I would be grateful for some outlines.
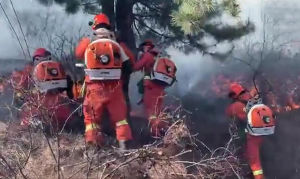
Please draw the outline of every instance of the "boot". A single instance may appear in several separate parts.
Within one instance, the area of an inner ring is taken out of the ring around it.
[[[122,140],[120,140],[119,143],[119,147],[120,151],[124,151],[122,152],[129,150],[130,148],[130,141]]]
[[[95,130],[93,131],[89,131],[85,133],[85,140],[87,145],[90,146],[99,146],[99,147],[103,145],[103,137],[101,133],[101,132]]]

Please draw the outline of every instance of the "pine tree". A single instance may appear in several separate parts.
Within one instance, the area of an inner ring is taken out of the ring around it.
[[[120,33],[121,40],[125,41],[133,50],[136,46],[136,40],[140,41],[146,38],[153,38],[156,43],[166,47],[171,45],[180,49],[185,52],[189,52],[195,50],[206,52],[210,46],[201,40],[207,36],[214,38],[217,43],[224,41],[231,41],[239,38],[254,30],[253,25],[249,22],[241,22],[239,19],[240,10],[239,5],[235,0],[37,0],[45,5],[50,5],[53,3],[57,3],[65,7],[66,12],[70,13],[74,13],[81,9],[85,12],[91,14],[95,14],[102,12],[107,14],[116,30]],[[225,13],[238,22],[234,25],[228,25],[219,20]]]

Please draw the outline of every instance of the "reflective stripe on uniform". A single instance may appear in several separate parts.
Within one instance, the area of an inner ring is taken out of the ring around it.
[[[86,69],[84,70],[86,74],[90,79],[91,80],[119,80],[121,77],[121,69]]]
[[[116,123],[117,128],[118,127],[124,125],[128,125],[128,123],[126,119],[123,120]]]
[[[253,171],[253,175],[255,176],[264,174],[263,173],[263,170],[261,169],[259,170],[257,170]]]
[[[157,117],[155,115],[151,115],[149,118],[149,120],[155,120]]]
[[[86,85],[85,80],[80,90],[80,97],[82,97],[82,99],[85,95],[86,89]]]
[[[95,130],[100,128],[98,124],[94,123],[92,123],[85,126],[85,132],[87,132],[91,130]]]
[[[274,134],[275,130],[275,126],[268,127],[256,128],[252,127],[249,125],[248,124],[245,130],[247,132],[251,135],[256,136],[263,136],[270,135]]]
[[[67,88],[67,80],[65,79],[60,79],[62,80],[58,80],[42,81],[35,81],[35,84],[37,88],[40,92],[47,92],[49,90],[61,88]]]
[[[144,76],[144,80],[150,80],[151,79],[150,76]]]
[[[173,78],[166,75],[162,73],[156,72],[154,72],[152,78],[152,80],[156,80],[164,82],[168,84],[169,85],[171,85],[174,79]]]

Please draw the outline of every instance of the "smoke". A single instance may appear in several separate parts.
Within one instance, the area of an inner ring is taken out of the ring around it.
[[[219,61],[209,56],[198,53],[187,55],[169,47],[168,52],[178,67],[177,82],[174,86],[167,90],[168,94],[180,97],[185,108],[192,112],[193,130],[199,133],[199,138],[211,147],[220,147],[228,140],[228,121],[225,115],[225,109],[228,104],[226,82],[223,78],[232,81],[239,81],[248,88],[254,87],[252,81],[254,70],[258,70],[257,80],[261,90],[266,91],[267,86],[266,79],[272,86],[272,91],[281,99],[277,102],[285,106],[290,84],[295,85],[299,88],[300,82],[298,78],[300,65],[299,58],[299,36],[296,32],[300,32],[300,25],[298,20],[300,4],[299,0],[240,0],[242,10],[241,19],[248,19],[254,23],[256,27],[255,32],[234,42],[235,48],[232,55]],[[87,23],[92,17],[80,12],[74,15],[65,14],[63,7],[55,5],[47,7],[39,4],[35,1],[17,1],[16,8],[22,21],[22,25],[28,35],[29,44],[31,53],[36,47],[43,46],[53,48],[55,44],[47,44],[43,39],[48,34],[53,38],[64,33],[70,39],[81,27],[83,34],[89,34]],[[296,150],[300,147],[294,142],[298,140],[299,133],[296,128],[299,124],[296,119],[299,113],[291,113],[278,115],[279,126],[275,136],[267,140],[263,153],[264,159],[263,165],[266,169],[266,174],[272,178],[296,178],[299,167],[298,155],[293,159],[292,154],[297,154]],[[7,24],[2,12],[0,10],[0,23],[7,25],[1,27],[0,40],[1,47],[0,52],[0,59],[17,58],[23,58],[16,39]],[[141,97],[138,95],[136,83],[142,78],[142,74],[136,73],[131,77],[130,89],[131,102],[135,111],[142,108],[134,104]],[[14,68],[15,62],[11,62],[10,70],[7,64],[1,65],[1,70],[7,72]],[[7,11],[13,22],[17,23],[8,3],[5,3]],[[214,85],[221,91],[217,93],[213,87],[216,76],[224,76]],[[40,26],[45,31],[37,31]],[[295,100],[300,101],[299,97],[295,96]],[[284,160],[285,167],[280,165]],[[292,175],[287,175],[288,171]],[[287,83],[288,79],[292,82]]]
[[[61,36],[69,40],[80,35],[89,35],[88,29],[89,30],[88,22],[92,17],[91,15],[85,14],[81,11],[76,14],[66,14],[64,8],[58,5],[54,4],[47,6],[41,5],[35,0],[29,1],[13,1],[21,24],[29,45],[29,51],[32,53],[37,48],[42,46],[50,49],[55,47],[54,41],[58,41]],[[0,59],[24,59],[24,57],[15,35],[10,27],[8,22],[4,15],[2,9],[0,12],[0,23],[5,25],[1,26],[0,43],[6,46],[1,46],[0,53]],[[27,51],[21,31],[18,25],[17,19],[8,0],[4,1],[3,4],[10,20],[20,39],[23,47],[27,53]]]

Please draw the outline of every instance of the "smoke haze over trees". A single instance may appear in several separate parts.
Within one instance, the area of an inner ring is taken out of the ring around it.
[[[133,49],[136,47],[135,40],[139,41],[151,37],[158,43],[166,46],[173,45],[187,52],[196,49],[205,52],[212,46],[225,41],[231,41],[249,33],[255,29],[249,21],[245,22],[236,19],[239,13],[239,7],[237,2],[231,0],[217,1],[212,0],[208,1],[197,0],[179,1],[172,1],[156,0],[152,1],[136,0],[101,0],[97,1],[81,0],[70,1],[68,0],[39,0],[42,4],[49,5],[57,3],[65,7],[66,12],[73,13],[82,10],[87,13],[92,14],[103,12],[109,16],[115,29],[119,31],[121,40],[125,41]],[[225,22],[221,17],[226,15],[232,19],[229,21],[237,21],[231,24]],[[211,42],[207,44],[207,38]]]
[[[300,28],[299,16],[300,2],[296,0],[244,0],[236,1],[224,0],[217,4],[202,4],[203,0],[98,0],[94,1],[82,0],[14,0],[16,10],[27,39],[30,53],[37,47],[46,47],[60,60],[69,62],[74,60],[73,55],[74,47],[82,36],[91,36],[91,30],[87,22],[93,19],[93,14],[103,12],[109,15],[116,30],[120,32],[123,41],[126,41],[132,49],[142,40],[150,37],[154,39],[162,49],[168,47],[167,50],[178,67],[177,84],[169,90],[181,98],[184,106],[193,112],[193,119],[197,125],[194,125],[195,131],[200,132],[201,139],[215,147],[222,145],[227,141],[228,133],[228,123],[223,110],[229,102],[227,98],[227,88],[221,88],[221,93],[217,94],[212,88],[214,80],[219,76],[224,76],[217,85],[222,85],[225,80],[237,81],[242,83],[249,88],[253,86],[253,75],[257,74],[256,79],[257,83],[265,93],[270,91],[278,96],[280,105],[286,105],[287,94],[291,85],[300,84],[299,68]],[[265,162],[267,175],[271,177],[288,178],[298,178],[299,160],[297,143],[299,134],[297,130],[299,111],[291,114],[283,114],[278,117],[280,127],[275,137],[268,140],[264,153],[266,157]],[[2,11],[0,10],[1,31],[0,36],[0,59],[10,61],[1,62],[0,73],[7,73],[16,67],[20,68],[21,64],[9,59],[14,58],[25,60],[16,38],[12,32]],[[25,46],[17,21],[9,1],[1,1],[21,40],[22,45]],[[138,78],[133,76],[130,91],[134,103],[137,99],[136,82]],[[281,163],[287,164],[282,168]],[[299,95],[294,98],[300,100]],[[214,1],[204,1],[208,3]]]

